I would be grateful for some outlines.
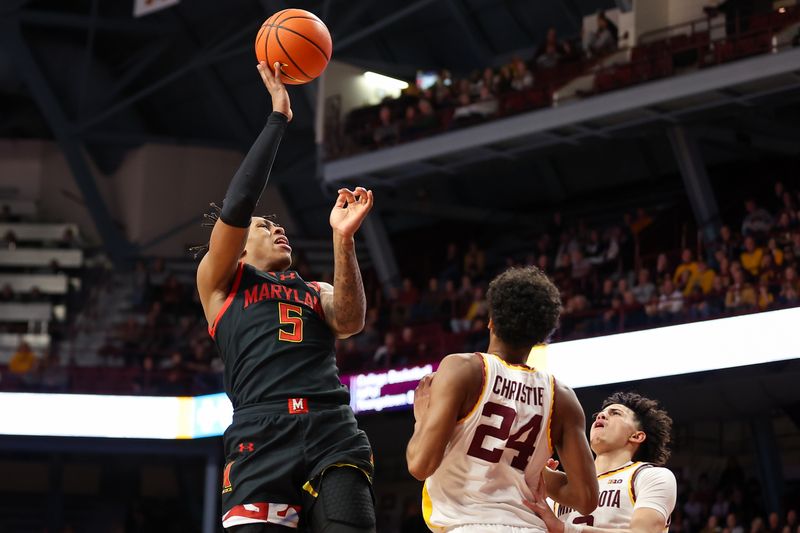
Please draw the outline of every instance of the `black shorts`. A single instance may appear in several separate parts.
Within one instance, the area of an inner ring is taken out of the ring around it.
[[[296,527],[306,522],[305,511],[316,496],[321,476],[326,468],[337,466],[353,467],[363,472],[371,482],[373,473],[372,454],[366,434],[359,429],[351,408],[347,405],[341,406],[305,404],[309,412],[290,415],[286,401],[279,404],[249,406],[236,411],[231,425],[224,434],[225,463],[222,494],[223,528],[252,523],[265,523]]]

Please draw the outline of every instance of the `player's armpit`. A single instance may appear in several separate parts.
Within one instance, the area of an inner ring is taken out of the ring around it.
[[[409,472],[418,480],[424,480],[434,473],[441,463],[448,443],[463,409],[468,400],[473,398],[475,390],[480,388],[483,373],[482,364],[478,365],[474,354],[454,354],[445,357],[430,382],[429,396],[426,400],[427,405],[422,416],[416,422],[413,436],[409,442],[406,453]]]
[[[639,508],[634,510],[631,520],[630,526],[630,530],[635,533],[662,533],[666,526],[667,518],[660,512],[651,508]]]
[[[197,277],[198,290],[206,316],[210,323],[215,319],[218,310],[213,307],[215,293],[221,296],[222,301],[226,297],[234,278],[239,260],[246,244],[249,228],[242,228],[229,225],[221,220],[217,220],[212,231],[208,252],[203,258],[198,266]]]
[[[571,388],[556,382],[552,427],[554,445],[558,452],[559,459],[566,473],[566,479],[562,478],[563,484],[559,486],[551,486],[548,478],[547,494],[560,504],[574,509],[584,515],[589,515],[598,505],[598,484],[592,455],[586,435],[585,418],[582,408]]]

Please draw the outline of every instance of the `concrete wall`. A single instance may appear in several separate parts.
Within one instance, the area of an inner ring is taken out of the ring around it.
[[[132,242],[142,245],[178,226],[194,220],[198,222],[190,224],[159,244],[143,251],[148,255],[181,256],[188,245],[206,242],[209,230],[199,227],[200,215],[207,211],[209,202],[222,203],[228,185],[243,156],[237,151],[181,146],[147,145],[130,152],[116,173],[108,177],[95,170],[97,186],[112,216]],[[18,191],[17,196],[37,203],[38,220],[45,222],[73,222],[79,226],[82,237],[90,244],[100,244],[99,235],[72,174],[57,145],[43,141],[2,141],[0,145],[0,191]],[[259,214],[276,213],[290,234],[297,230],[278,188],[268,187],[257,210]],[[0,193],[0,203],[5,198]]]
[[[641,35],[651,31],[669,26],[669,5],[673,1],[649,0],[635,0],[633,8],[634,18],[634,38],[630,43],[638,43],[638,40]]]

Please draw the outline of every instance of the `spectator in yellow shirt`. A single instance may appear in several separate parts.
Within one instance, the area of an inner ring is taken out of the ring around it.
[[[732,276],[732,282],[728,289],[725,300],[725,307],[727,311],[733,311],[742,310],[755,307],[756,303],[756,293],[752,286],[745,281],[743,270],[734,268],[731,272]]]
[[[35,370],[38,364],[38,360],[36,356],[32,351],[29,345],[23,340],[18,346],[17,350],[13,355],[10,360],[8,369],[10,373],[19,376],[30,374]]]
[[[774,237],[769,239],[767,246],[769,252],[772,256],[773,264],[777,267],[782,267],[784,259],[784,254],[782,250],[778,247],[776,239]]]
[[[693,261],[692,252],[688,247],[682,250],[681,258],[682,262],[677,267],[673,276],[673,283],[678,285],[685,271],[690,271],[690,278],[696,274],[697,270],[697,263]]]
[[[768,285],[762,281],[758,287],[757,301],[758,309],[761,311],[767,310],[774,302],[774,296],[770,293]]]
[[[697,268],[694,274],[689,280],[688,284],[684,290],[684,295],[689,296],[694,290],[698,286],[704,295],[708,295],[712,288],[716,274],[714,270],[708,267],[708,264],[703,260],[699,260],[697,263]]]
[[[760,268],[763,255],[763,249],[756,246],[755,239],[751,236],[747,236],[744,241],[744,246],[745,250],[740,255],[742,267],[752,275],[757,276]]]

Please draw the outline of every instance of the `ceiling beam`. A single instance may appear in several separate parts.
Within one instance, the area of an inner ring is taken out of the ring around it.
[[[373,3],[369,1],[362,1],[351,7],[349,5],[344,17],[339,21],[331,29],[333,37],[335,43],[346,34],[352,24],[357,21],[360,16],[364,14]]]
[[[207,90],[219,107],[219,113],[235,138],[242,151],[246,152],[254,141],[256,134],[249,125],[249,119],[244,113],[233,97],[230,90],[218,75],[212,63],[198,69],[198,73]],[[188,43],[192,50],[203,46],[191,33],[188,24],[177,10],[170,10],[171,17],[176,21],[182,44]]]
[[[18,15],[21,22],[28,25],[39,25],[49,27],[56,27],[83,30],[88,30],[94,26],[100,31],[125,33],[166,35],[170,33],[171,29],[161,24],[152,23],[139,19],[98,17],[94,23],[89,16],[64,13],[60,12],[24,10]]]
[[[565,14],[569,20],[571,22],[576,33],[580,33],[583,21],[583,14],[581,10],[574,0],[556,0],[556,2]]]
[[[94,53],[94,44],[97,26],[99,0],[92,0],[90,16],[90,26],[88,31],[82,64],[76,116],[81,118],[84,110],[88,80],[91,70],[92,60]]]
[[[466,10],[462,0],[446,0],[447,6],[454,20],[461,29],[467,43],[472,51],[477,64],[482,65],[489,65],[495,52],[489,39],[479,22],[474,19]]]
[[[95,111],[107,105],[111,102],[132,82],[138,80],[141,74],[150,66],[156,62],[170,45],[169,41],[164,38],[149,45],[148,48],[141,49],[138,54],[132,55],[130,60],[125,63],[121,68],[121,75],[115,78],[113,86],[109,90],[102,93],[102,99],[92,106]]]
[[[437,0],[417,0],[417,1],[387,16],[381,18],[381,20],[372,25],[366,27],[345,37],[334,43],[334,53],[339,53],[374,33],[399,21],[427,6]]]
[[[189,72],[203,67],[229,54],[237,55],[242,53],[241,40],[246,39],[250,40],[262,22],[257,21],[245,26],[239,31],[214,46],[198,50],[194,56],[185,62],[181,67],[114,105],[83,121],[78,125],[79,131],[84,131],[116,114],[167,85],[179,79]]]

